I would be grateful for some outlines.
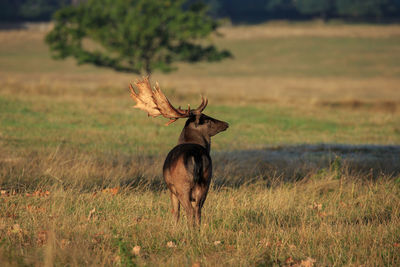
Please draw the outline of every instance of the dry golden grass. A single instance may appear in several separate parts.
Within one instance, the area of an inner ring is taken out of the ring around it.
[[[214,38],[215,42],[221,46],[233,50],[234,59],[214,64],[179,65],[179,71],[166,75],[156,72],[152,79],[160,81],[164,88],[171,88],[182,94],[190,93],[194,94],[205,93],[219,101],[249,104],[255,101],[293,102],[303,105],[331,101],[391,101],[397,104],[400,98],[398,87],[400,83],[399,69],[400,53],[397,43],[400,38],[400,26],[301,24],[292,25],[284,24],[265,24],[267,25],[228,27],[221,28],[224,38]],[[74,61],[58,62],[50,60],[47,48],[43,43],[45,31],[32,29],[32,30],[14,30],[0,32],[1,49],[0,72],[0,81],[3,87],[17,83],[30,87],[50,86],[52,90],[71,90],[75,87],[92,89],[96,92],[99,87],[115,90],[125,89],[128,82],[139,77],[86,66],[76,67]]]
[[[379,38],[400,37],[400,29],[399,25],[360,25],[336,24],[314,23],[290,23],[283,21],[281,22],[274,22],[265,24],[250,26],[223,27],[218,31],[226,38],[230,40],[249,40],[271,38],[294,37],[323,37],[328,38],[337,37],[360,38]]]
[[[33,194],[4,192],[0,199],[3,216],[0,220],[0,231],[2,238],[1,261],[16,265],[41,265],[100,266],[123,265],[182,266],[200,262],[202,266],[255,266],[293,266],[312,261],[309,266],[345,265],[350,266],[370,265],[379,266],[397,266],[400,261],[399,244],[400,203],[398,184],[381,176],[379,181],[374,182],[348,176],[337,179],[327,173],[322,176],[315,176],[305,181],[268,188],[260,184],[233,189],[211,190],[204,209],[203,223],[199,230],[187,229],[185,217],[176,227],[171,221],[167,191],[150,191],[144,187],[133,190],[113,188],[96,192],[80,193],[75,190],[54,187],[47,191],[38,191]],[[139,254],[133,249],[138,246],[140,250]]]

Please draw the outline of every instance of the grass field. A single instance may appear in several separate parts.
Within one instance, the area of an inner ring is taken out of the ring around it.
[[[46,30],[37,29],[0,31],[0,263],[7,265],[54,265],[193,266],[354,266],[399,266],[400,259],[400,26],[300,24],[272,23],[266,25],[227,27],[220,29],[224,36],[212,39],[221,47],[231,50],[235,57],[220,63],[178,64],[179,70],[170,74],[154,73],[154,77],[175,105],[198,104],[202,92],[209,97],[206,114],[230,122],[230,128],[213,139],[212,154],[215,169],[212,187],[203,210],[203,221],[199,230],[188,229],[185,218],[177,225],[173,225],[168,195],[161,176],[161,168],[165,155],[176,143],[184,121],[179,121],[165,128],[163,118],[150,119],[142,112],[132,108],[127,85],[138,76],[85,66],[76,66],[73,60],[53,61],[43,41]]]

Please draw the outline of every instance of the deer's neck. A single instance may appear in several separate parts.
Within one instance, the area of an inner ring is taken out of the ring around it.
[[[186,144],[184,143],[196,144],[200,145],[207,149],[208,153],[210,153],[211,142],[211,138],[207,135],[195,129],[185,127],[182,131],[178,140],[178,144]]]

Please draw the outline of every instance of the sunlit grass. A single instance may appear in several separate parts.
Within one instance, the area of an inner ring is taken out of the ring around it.
[[[166,151],[176,144],[179,134],[184,122],[178,122],[168,127],[163,126],[165,122],[163,118],[150,119],[142,112],[131,108],[131,101],[128,95],[116,97],[93,97],[82,100],[63,100],[64,97],[50,97],[35,96],[31,98],[6,96],[0,97],[0,120],[2,127],[2,137],[5,147],[33,148],[38,149],[42,147],[55,147],[67,143],[68,147],[84,151],[109,151],[134,152],[142,148],[146,148],[144,153],[153,154]],[[321,108],[317,114],[300,112],[297,108],[279,106],[275,104],[247,106],[219,105],[211,104],[207,109],[207,114],[228,121],[231,125],[230,130],[214,138],[213,147],[218,150],[246,149],[268,145],[306,143],[388,144],[395,144],[400,142],[400,134],[397,129],[400,124],[400,118],[396,113],[376,112],[366,109],[349,112],[349,110],[335,110],[331,108]]]
[[[265,189],[262,185],[215,191],[211,191],[205,206],[203,222],[199,230],[188,230],[185,217],[176,227],[172,222],[169,210],[169,198],[166,191],[153,192],[143,188],[135,190],[123,190],[115,194],[107,191],[94,193],[78,193],[74,190],[52,188],[48,196],[27,196],[23,193],[0,197],[2,217],[0,222],[2,260],[14,263],[41,264],[47,260],[62,265],[111,265],[129,262],[141,265],[190,265],[198,261],[204,266],[229,265],[289,265],[312,259],[316,265],[396,265],[400,262],[399,246],[400,201],[398,184],[384,179],[377,182],[363,182],[355,177],[347,177],[337,180],[328,176],[316,177],[304,182]],[[140,246],[140,253],[136,256],[132,250],[133,246]],[[166,245],[172,241],[172,247]]]

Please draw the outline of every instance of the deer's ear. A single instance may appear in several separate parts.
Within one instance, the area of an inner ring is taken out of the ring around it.
[[[194,121],[195,127],[199,127],[198,126],[200,123],[201,112],[200,114],[196,114],[195,119],[195,123]]]

